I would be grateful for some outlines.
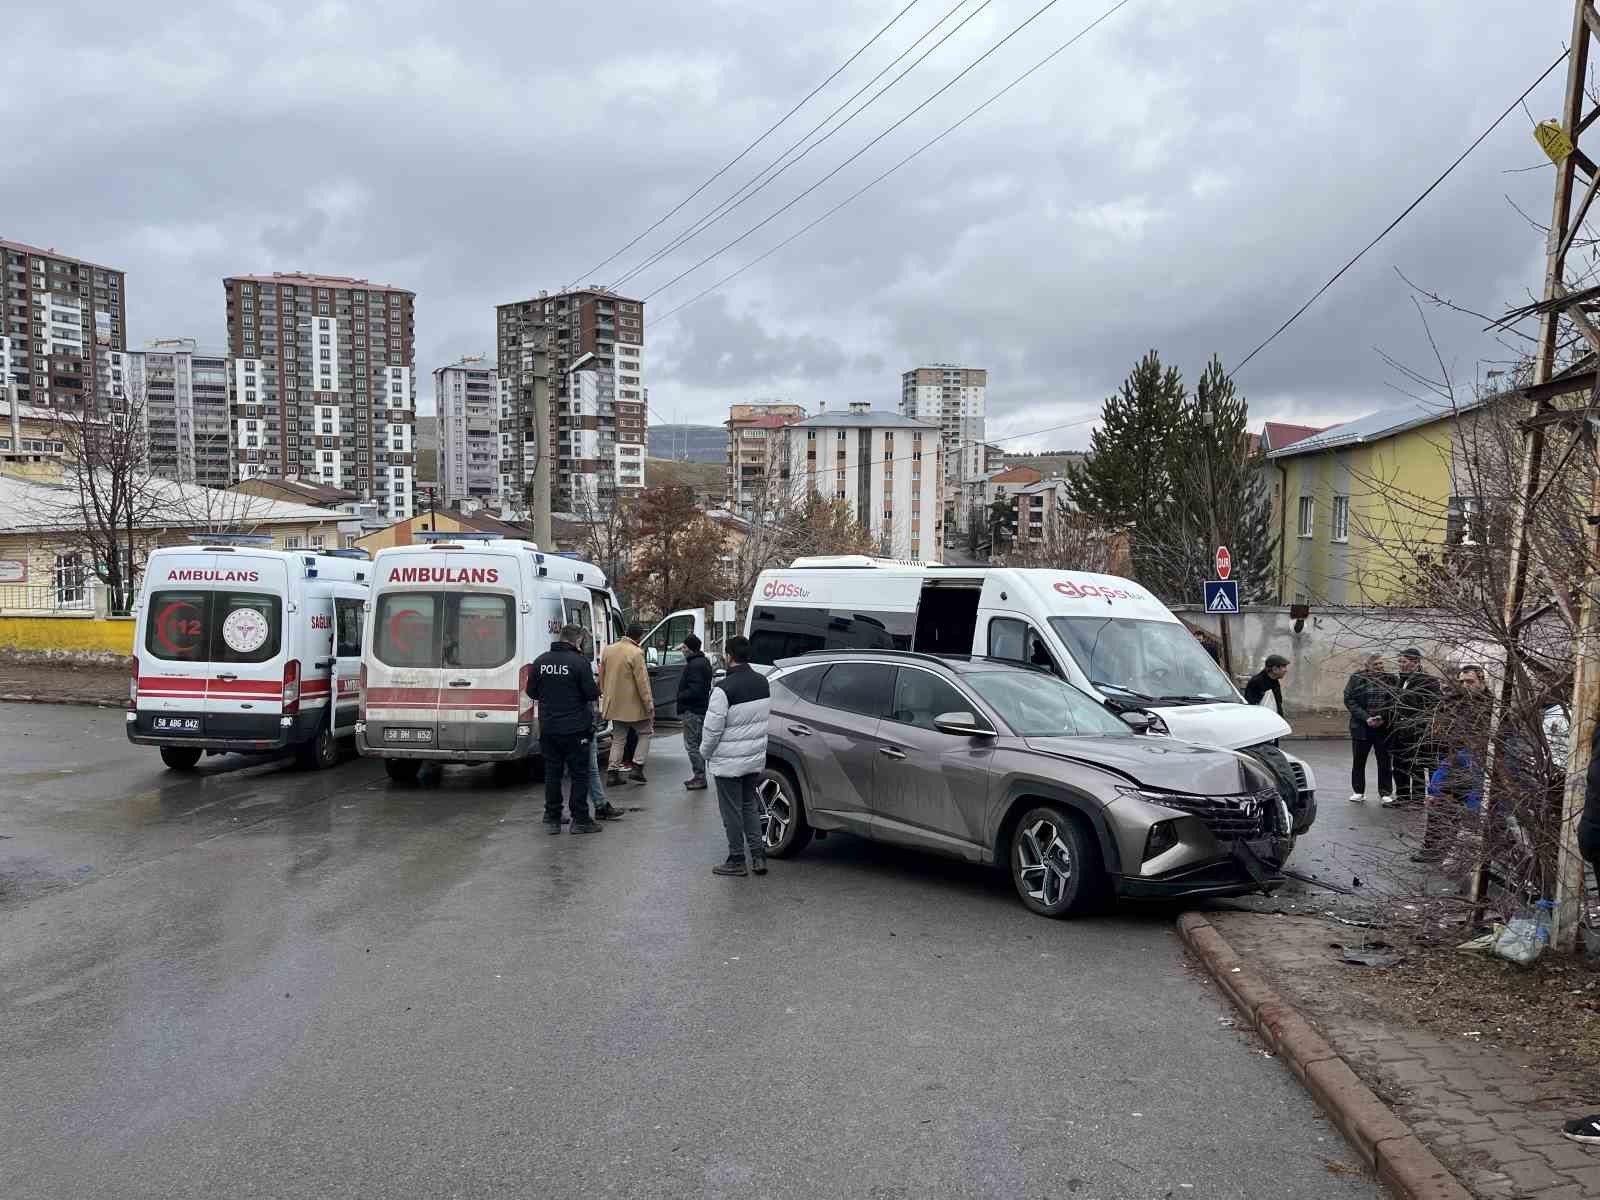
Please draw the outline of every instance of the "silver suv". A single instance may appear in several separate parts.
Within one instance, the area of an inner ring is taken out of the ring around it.
[[[1221,895],[1273,889],[1294,842],[1291,816],[1270,774],[1250,757],[1136,731],[1139,713],[1121,719],[1053,675],[999,660],[894,652],[840,651],[780,661],[772,672],[768,762],[758,786],[765,842],[775,858],[797,854],[815,836],[840,831],[992,865],[1007,865],[1022,903],[1047,917],[1084,911],[1104,898]]]

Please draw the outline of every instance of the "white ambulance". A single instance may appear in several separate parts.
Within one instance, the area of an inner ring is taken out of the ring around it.
[[[972,567],[886,560],[856,555],[796,559],[789,567],[762,572],[756,582],[744,623],[754,662],[762,665],[815,650],[895,649],[1013,659],[1047,669],[1117,712],[1145,712],[1151,732],[1252,754],[1272,769],[1294,816],[1297,835],[1316,819],[1315,782],[1310,766],[1282,752],[1274,743],[1292,729],[1273,709],[1245,704],[1236,687],[1173,612],[1140,585],[1120,577],[1058,570]]]
[[[413,780],[424,763],[516,763],[538,757],[537,712],[526,691],[531,661],[548,649],[565,623],[590,631],[592,659],[621,634],[621,613],[602,570],[567,555],[543,552],[532,542],[482,534],[424,535],[424,543],[380,549],[374,560],[372,593],[361,667],[362,707],[355,740],[361,755],[383,758],[391,779]]]
[[[158,746],[165,764],[175,770],[191,770],[203,754],[295,752],[303,766],[331,767],[338,759],[338,739],[353,736],[357,716],[361,635],[371,564],[362,550],[286,551],[273,549],[270,536],[209,535],[190,546],[155,549],[147,559],[137,609],[126,730],[131,743]]]

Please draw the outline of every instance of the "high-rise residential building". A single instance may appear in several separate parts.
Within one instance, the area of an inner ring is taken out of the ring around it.
[[[110,384],[108,353],[125,349],[126,323],[124,272],[26,244],[0,239],[0,335],[9,339],[11,364],[19,402],[39,407],[82,412],[93,400],[110,401],[100,390]]]
[[[775,465],[778,457],[774,449],[781,444],[776,431],[806,417],[803,406],[787,403],[731,404],[728,421],[728,463],[727,488],[728,504],[733,511],[747,516],[753,513],[767,487],[769,467]]]
[[[529,513],[540,448],[551,444],[553,429],[539,430],[535,417],[538,403],[550,401],[550,360],[551,326],[543,311],[543,298],[497,306],[497,354],[500,415],[499,481],[501,509],[521,519]]]
[[[899,412],[904,415],[939,424],[943,441],[948,494],[953,498],[959,496],[963,481],[985,473],[986,370],[946,364],[933,364],[904,372]]]
[[[500,498],[501,403],[499,373],[483,356],[470,356],[433,371],[437,429],[438,483],[443,503],[452,507],[470,499],[497,504]]]
[[[943,460],[939,425],[890,412],[872,411],[867,403],[852,403],[846,412],[825,412],[778,429],[787,449],[787,472],[792,494],[799,499],[807,490],[847,505],[853,517],[870,532],[883,556],[905,559],[939,559],[943,550]]]
[[[647,390],[644,385],[644,304],[598,286],[573,290],[497,306],[499,364],[502,378],[510,377],[506,421],[511,424],[512,442],[503,446],[502,477],[531,481],[531,468],[524,467],[527,437],[531,430],[534,389],[544,383],[550,393],[553,507],[564,512],[609,503],[619,487],[618,464],[636,457],[631,450],[618,455],[618,447],[647,444]],[[514,439],[519,432],[524,440],[520,447]]]
[[[194,338],[150,340],[144,349],[109,354],[114,387],[123,387],[139,406],[146,431],[150,472],[161,477],[218,488],[227,487],[233,478],[232,429],[228,363],[225,353],[199,349]]]
[[[410,517],[416,507],[415,466],[414,292],[361,279],[294,272],[225,278],[237,478],[267,476],[305,480],[347,490],[378,503],[387,517]]]

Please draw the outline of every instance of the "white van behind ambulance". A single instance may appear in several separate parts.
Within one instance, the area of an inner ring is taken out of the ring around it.
[[[284,551],[273,549],[270,536],[209,535],[189,547],[156,548],[147,559],[136,614],[134,653],[126,726],[130,742],[159,747],[165,764],[176,771],[192,769],[203,754],[295,752],[302,765],[321,769],[338,761],[338,739],[353,736],[357,713],[361,631],[371,565],[361,551]]]
[[[1233,683],[1168,607],[1136,583],[1119,577],[1048,569],[976,568],[897,562],[863,556],[807,557],[759,575],[747,610],[745,629],[754,662],[762,665],[815,650],[890,649],[1009,658],[1047,669],[1116,711],[1148,713],[1151,732],[1252,754],[1272,770],[1294,817],[1294,833],[1304,833],[1316,818],[1315,781],[1309,765],[1282,752],[1274,743],[1292,730],[1272,709],[1245,704]]]
[[[518,763],[538,759],[537,709],[526,691],[530,662],[548,649],[565,623],[590,631],[593,658],[620,634],[621,616],[603,571],[593,565],[564,555],[543,552],[531,542],[479,534],[450,533],[433,536],[421,544],[383,548],[374,559],[372,596],[362,657],[361,712],[355,740],[361,755],[382,758],[391,779],[412,781],[424,763]]]

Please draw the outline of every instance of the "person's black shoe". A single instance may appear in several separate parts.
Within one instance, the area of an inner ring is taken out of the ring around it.
[[[600,820],[616,820],[624,817],[625,813],[608,802],[594,810],[594,817]]]
[[[1563,1126],[1563,1136],[1569,1140],[1589,1145],[1600,1145],[1600,1114],[1593,1114],[1588,1116],[1567,1121]]]
[[[620,786],[622,779],[621,772],[616,769],[608,769],[606,776],[606,783],[608,787],[615,787]]]
[[[592,821],[576,821],[572,824],[571,833],[575,835],[598,833],[602,831],[603,826]]]
[[[648,782],[642,765],[635,765],[628,776],[630,782],[642,784]]]
[[[752,872],[757,875],[765,875],[768,869],[765,858],[752,861],[751,866]]]
[[[546,833],[552,835],[559,835],[561,831],[561,820],[545,820],[544,827]]]
[[[749,874],[745,862],[741,859],[730,858],[723,863],[713,867],[713,874],[724,876],[745,876]]]

